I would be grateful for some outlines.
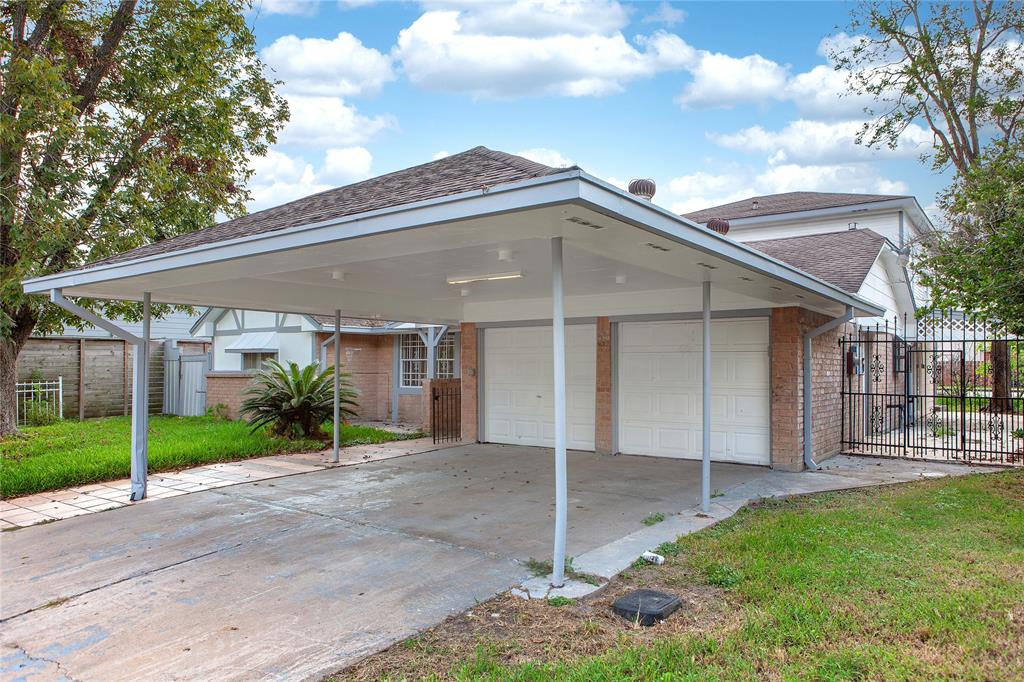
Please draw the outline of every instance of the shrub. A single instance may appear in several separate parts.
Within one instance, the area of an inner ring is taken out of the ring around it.
[[[269,360],[255,373],[253,384],[245,392],[246,397],[241,406],[241,411],[248,419],[248,423],[254,430],[267,425],[273,434],[289,438],[305,438],[322,436],[321,424],[333,418],[333,369],[329,368],[321,372],[318,364],[314,363],[301,368],[294,362],[289,362],[287,368],[276,360]],[[350,375],[342,371],[340,396],[341,416],[343,420],[356,415],[352,408],[357,407],[356,394],[352,386]]]
[[[23,402],[23,416],[25,423],[29,426],[44,426],[56,423],[60,418],[52,402],[36,397]]]

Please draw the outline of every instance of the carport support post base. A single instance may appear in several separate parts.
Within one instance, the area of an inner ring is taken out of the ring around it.
[[[566,414],[565,349],[563,263],[563,249],[562,238],[556,236],[552,241],[552,293],[553,301],[552,318],[555,450],[555,530],[553,558],[552,587],[562,587],[564,583],[564,573],[567,518]]]
[[[148,453],[148,367],[149,351],[151,295],[146,291],[143,295],[143,316],[142,339],[136,344],[133,368],[133,399],[131,445],[131,488],[130,497],[131,501],[140,501],[146,497],[147,487]]]

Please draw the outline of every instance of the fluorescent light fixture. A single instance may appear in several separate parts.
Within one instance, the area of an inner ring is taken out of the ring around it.
[[[331,274],[333,280],[338,281],[345,281],[345,273],[341,270],[334,270]]]
[[[467,284],[475,282],[505,280],[522,278],[523,274],[521,271],[510,272],[489,274],[475,275],[449,276],[447,279],[448,284],[454,285]]]

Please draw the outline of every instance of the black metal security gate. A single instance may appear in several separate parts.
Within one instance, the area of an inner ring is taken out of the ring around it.
[[[918,320],[916,334],[908,339],[893,321],[840,338],[843,415],[841,428],[843,448],[848,453],[1000,464],[1024,464],[1024,340],[954,313]]]
[[[457,379],[432,380],[430,385],[431,395],[431,428],[434,443],[459,441],[461,437],[461,381]]]

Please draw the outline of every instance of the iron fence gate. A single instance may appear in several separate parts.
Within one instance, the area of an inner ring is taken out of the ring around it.
[[[880,324],[840,339],[843,414],[841,439],[844,451],[850,453],[1002,464],[1023,464],[1024,451],[1024,340],[961,316],[948,314],[919,320],[915,336],[906,339],[895,323]]]
[[[461,381],[457,379],[437,379],[430,382],[431,399],[431,429],[434,443],[458,441],[461,439]]]

